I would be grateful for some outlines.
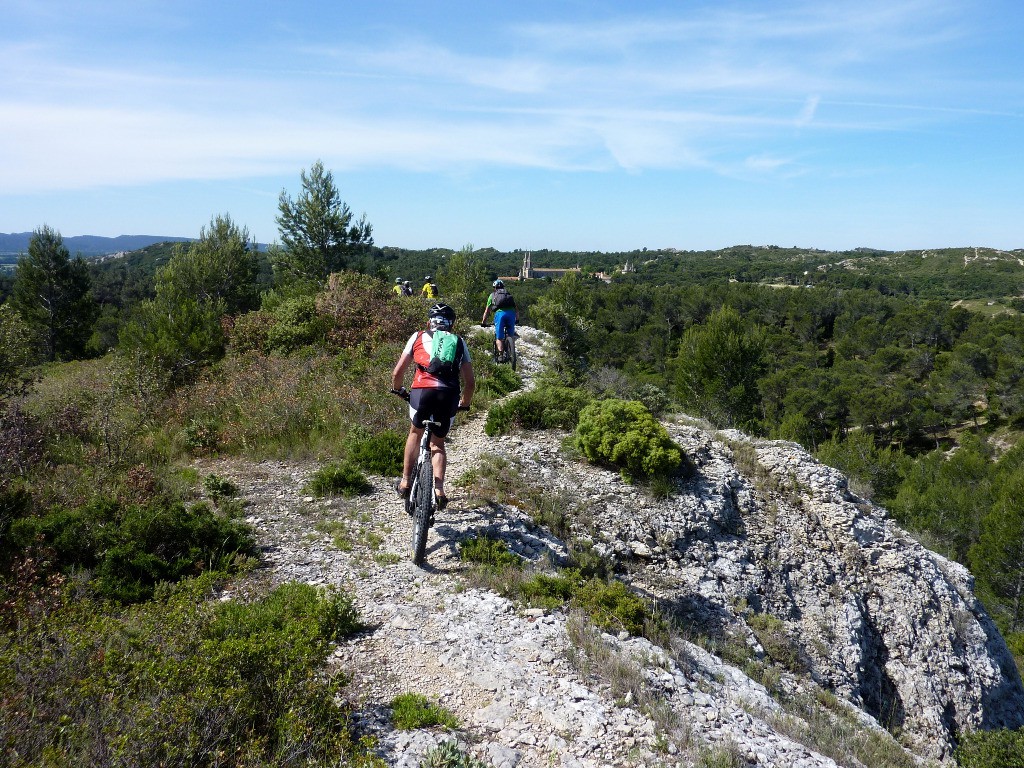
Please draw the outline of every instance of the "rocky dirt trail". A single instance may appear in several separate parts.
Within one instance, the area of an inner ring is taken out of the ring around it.
[[[616,474],[576,464],[559,455],[558,435],[540,433],[492,439],[483,433],[484,413],[460,417],[449,441],[448,508],[436,516],[423,569],[411,563],[411,523],[392,487],[394,478],[372,477],[373,493],[354,498],[314,499],[304,487],[319,464],[230,459],[201,462],[200,472],[220,474],[238,484],[249,522],[257,531],[265,565],[257,576],[275,583],[294,581],[349,590],[370,629],[340,644],[331,662],[353,678],[348,690],[362,729],[378,737],[381,753],[390,765],[414,767],[435,744],[456,738],[464,750],[495,768],[519,766],[692,766],[701,744],[719,745],[752,765],[810,767],[836,764],[777,734],[751,711],[770,712],[779,709],[761,687],[693,645],[684,669],[662,651],[641,638],[604,636],[603,641],[622,658],[646,659],[646,675],[669,694],[688,733],[689,749],[665,738],[650,718],[628,700],[613,701],[606,687],[584,678],[572,664],[564,613],[524,609],[491,592],[467,586],[458,553],[459,542],[485,529],[503,536],[521,554],[531,559],[564,554],[563,544],[532,524],[528,516],[512,506],[476,506],[452,481],[477,464],[486,452],[515,457],[548,476],[557,475],[561,485],[614,489],[628,504],[637,491],[623,485]],[[400,731],[391,727],[389,704],[396,694],[407,692],[422,694],[456,714],[463,727],[457,734],[439,729]],[[541,366],[545,341],[540,331],[520,328],[521,373],[528,387]]]

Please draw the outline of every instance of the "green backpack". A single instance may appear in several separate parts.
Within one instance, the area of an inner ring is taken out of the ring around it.
[[[446,331],[438,330],[430,333],[433,349],[428,364],[423,368],[426,372],[444,379],[457,378],[462,362],[462,346],[459,338],[456,334]]]

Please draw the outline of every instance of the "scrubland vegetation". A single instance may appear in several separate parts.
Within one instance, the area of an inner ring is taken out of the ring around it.
[[[194,243],[148,249],[137,258],[92,265],[70,257],[57,232],[43,226],[1,294],[0,331],[0,762],[12,765],[152,765],[379,765],[370,746],[350,733],[343,678],[321,673],[329,644],[360,626],[348,597],[292,585],[223,603],[212,599],[239,582],[254,564],[253,542],[230,486],[191,467],[196,456],[313,457],[324,463],[311,493],[359,493],[366,474],[395,474],[405,431],[404,406],[386,393],[389,372],[408,334],[422,325],[425,303],[390,293],[393,277],[432,273],[467,327],[480,313],[491,278],[515,270],[522,255],[472,248],[413,252],[373,246],[371,226],[341,203],[330,174],[316,163],[296,199],[281,193],[282,246],[257,254],[244,227],[216,215]],[[792,249],[738,247],[710,255],[669,252],[588,255],[535,252],[534,263],[586,267],[578,276],[518,285],[522,320],[550,332],[559,346],[543,386],[489,408],[487,434],[538,428],[564,428],[581,458],[613,467],[659,496],[684,460],[655,418],[676,406],[721,426],[796,441],[850,474],[855,492],[878,501],[929,546],[971,566],[982,599],[1019,658],[1024,658],[1024,443],[1024,273],[1013,259],[971,262],[967,248],[906,259],[878,252],[839,255]],[[602,628],[664,638],[664,621],[622,587],[583,543],[569,541],[573,561],[556,575],[527,573],[501,543],[481,538],[462,547],[484,582],[531,605],[565,605]],[[483,467],[464,484],[481,497],[514,499],[557,535],[568,536],[572,500],[504,483],[502,466]],[[1022,754],[1019,733],[966,734],[958,756],[965,767],[1005,765]],[[480,410],[519,387],[515,373],[489,364],[483,341],[473,341]],[[587,274],[628,261],[637,268],[606,283]],[[436,765],[460,765],[455,747],[435,754]],[[953,305],[959,299],[983,300],[985,312]]]

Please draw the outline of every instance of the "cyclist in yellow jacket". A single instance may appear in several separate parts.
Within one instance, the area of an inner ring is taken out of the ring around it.
[[[428,298],[437,298],[438,294],[437,285],[431,282],[432,278],[429,274],[424,277],[425,282],[420,292],[420,296]]]

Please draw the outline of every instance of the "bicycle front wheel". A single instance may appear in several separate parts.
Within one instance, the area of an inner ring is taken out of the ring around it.
[[[432,463],[428,460],[420,463],[416,481],[414,498],[412,498],[413,510],[413,531],[412,540],[413,562],[418,566],[423,563],[425,555],[427,537],[434,500],[433,488],[434,488]]]

